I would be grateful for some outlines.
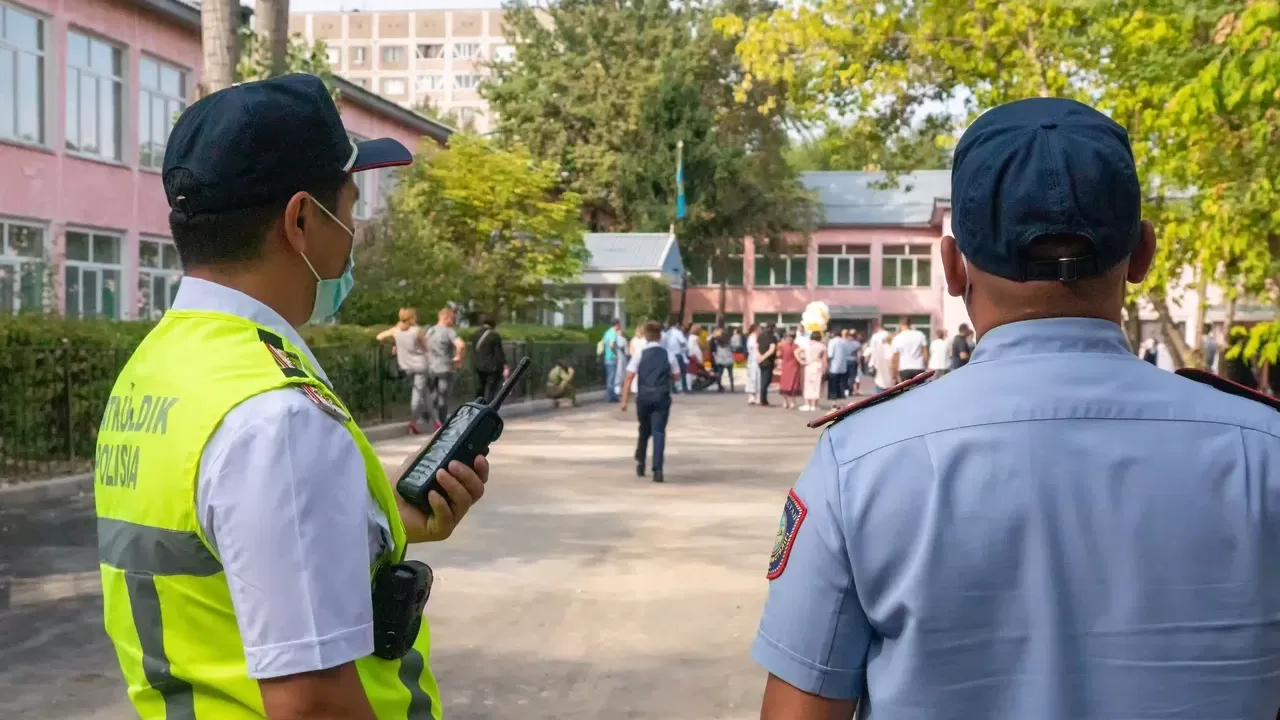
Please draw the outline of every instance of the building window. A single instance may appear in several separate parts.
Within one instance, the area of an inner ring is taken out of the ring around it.
[[[142,238],[139,243],[137,319],[159,319],[170,306],[176,294],[181,276],[181,267],[178,253],[174,244],[170,240]]]
[[[802,287],[806,286],[807,265],[805,256],[777,257],[757,256],[755,261],[754,282],[755,287],[780,287],[785,286]]]
[[[140,64],[138,127],[139,131],[139,165],[159,170],[162,166],[167,138],[177,117],[186,106],[186,72],[163,62],[143,57]]]
[[[353,218],[360,220],[369,219],[372,215],[374,204],[371,182],[374,173],[366,172],[361,172],[350,175],[358,191],[358,198],[353,209]],[[353,134],[348,135],[353,142],[360,142],[366,139]]]
[[[66,253],[65,286],[66,313],[68,317],[83,318],[100,316],[115,319],[121,319],[121,249],[124,238],[115,234],[87,231],[67,230],[66,235]]]
[[[852,287],[867,288],[871,287],[870,269],[871,262],[869,245],[822,245],[818,247],[817,283],[818,287]]]
[[[352,82],[367,90],[370,89],[370,78],[351,78]]]
[[[356,66],[362,66],[366,64],[367,58],[366,48],[361,46],[362,47],[352,47],[348,48],[348,51],[351,65]]]
[[[381,88],[383,95],[389,95],[400,96],[405,95],[407,91],[405,78],[383,78],[381,81]]]
[[[454,43],[452,57],[456,59],[472,59],[481,57],[481,45],[478,43]]]
[[[693,313],[691,317],[691,321],[701,325],[705,328],[714,328],[716,324],[717,313],[713,312],[707,313]],[[724,327],[729,328],[743,325],[744,317],[743,313],[724,313]]]
[[[707,268],[700,268],[691,272],[691,278],[695,284],[710,286],[720,286],[722,275],[726,281],[726,285],[730,287],[741,287],[744,283],[743,257],[739,256],[730,256],[724,262],[723,270],[717,268],[714,259]]]
[[[494,59],[500,62],[510,62],[514,60],[515,56],[515,48],[510,45],[500,45],[494,47],[493,52]]]
[[[445,89],[444,75],[435,74],[428,74],[426,75],[420,75],[415,78],[415,92],[421,92],[440,91]]]
[[[383,64],[390,63],[403,63],[405,60],[405,46],[387,46],[381,48],[381,61]]]
[[[66,147],[71,152],[116,161],[121,160],[122,95],[123,54],[120,49],[101,40],[74,32],[67,33],[66,124]]]
[[[45,21],[40,17],[4,4],[0,4],[0,137],[41,145],[46,145],[45,124]]]
[[[377,179],[377,197],[375,205],[375,211],[381,211],[387,207],[389,198],[394,192],[400,181],[400,175],[399,168],[393,167],[381,168],[376,171]]]
[[[0,314],[12,314],[26,310],[42,311],[45,285],[46,229],[43,225],[0,218]]]
[[[417,59],[441,59],[445,57],[443,44],[417,44],[415,54]]]
[[[480,110],[473,107],[456,107],[459,124],[465,127],[470,126],[474,126],[477,121],[483,116]]]
[[[931,258],[932,248],[928,245],[888,245],[883,247],[882,264],[882,287],[929,287],[931,283]]]
[[[768,323],[774,325],[776,329],[785,329],[788,327],[797,325],[802,321],[803,313],[762,313],[758,312],[754,314],[754,322],[759,323]]]
[[[326,46],[325,50],[326,60],[330,67],[335,69],[339,67],[341,62],[341,48],[336,47]]]
[[[481,80],[481,75],[469,74],[471,75],[454,75],[454,88],[464,90],[472,90],[477,88]]]

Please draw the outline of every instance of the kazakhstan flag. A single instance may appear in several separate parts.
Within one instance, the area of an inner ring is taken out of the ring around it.
[[[676,175],[677,191],[676,212],[675,216],[677,220],[684,219],[687,214],[687,208],[684,187],[683,164],[683,140],[678,142],[677,148],[678,154]]]

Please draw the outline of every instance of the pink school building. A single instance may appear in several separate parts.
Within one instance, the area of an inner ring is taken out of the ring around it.
[[[202,61],[199,8],[173,0],[0,0],[0,314],[35,308],[64,312],[72,317],[157,318],[168,306],[182,271],[169,236],[168,209],[159,172],[172,119],[193,99]],[[443,143],[450,130],[346,81],[337,80],[344,121],[353,137],[393,136],[415,149],[425,136]],[[369,218],[386,195],[389,175],[358,175],[362,198],[356,217]]]
[[[856,328],[866,332],[877,319],[892,327],[905,315],[920,329],[946,328],[951,333],[968,320],[962,301],[947,296],[939,259],[940,238],[950,232],[950,171],[918,171],[901,178],[893,190],[879,187],[883,174],[862,172],[815,172],[803,174],[802,182],[817,193],[824,217],[805,253],[783,258],[754,257],[750,241],[741,268],[735,266],[727,275],[726,324],[761,322],[798,323],[806,304],[819,299],[830,307],[832,328]],[[689,319],[702,322],[713,322],[719,302],[719,278],[705,271],[692,279],[687,301]]]

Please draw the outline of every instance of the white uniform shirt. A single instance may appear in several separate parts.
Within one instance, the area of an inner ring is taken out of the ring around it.
[[[638,372],[642,352],[653,347],[664,347],[660,341],[647,342],[630,356],[626,371],[633,375],[630,390],[633,395],[638,393],[638,377],[634,375]],[[672,376],[679,376],[680,372],[680,366],[675,354],[667,350],[668,359]]]
[[[363,458],[346,428],[293,387],[258,394],[231,410],[206,444],[198,476],[196,494],[198,520],[224,567],[243,644],[249,676],[258,680],[335,667],[373,652],[369,565],[391,540],[387,521],[368,492]],[[295,343],[326,383],[328,378],[294,328],[266,305],[231,288],[187,276],[183,278],[172,308],[220,312],[256,322]]]
[[[938,370],[946,370],[949,366],[949,340],[941,338],[935,338],[930,342],[929,349],[929,358],[928,363],[929,369]]]
[[[897,334],[891,342],[899,357],[899,370],[921,370],[925,369],[924,351],[928,344],[928,340],[924,334],[918,330],[908,329]]]
[[[684,355],[688,352],[686,335],[677,327],[674,326],[667,329],[664,334],[661,341],[662,345],[667,348],[669,352],[678,356]]]

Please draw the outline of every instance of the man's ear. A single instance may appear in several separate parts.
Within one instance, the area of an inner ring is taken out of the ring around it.
[[[940,250],[944,275],[948,294],[954,297],[963,297],[968,280],[966,264],[953,236],[947,235],[942,238]]]
[[[1126,275],[1126,279],[1129,283],[1136,284],[1143,282],[1150,270],[1156,250],[1156,238],[1154,228],[1150,221],[1142,220],[1140,228],[1140,241],[1130,256]]]
[[[291,197],[286,205],[280,230],[294,250],[304,255],[308,251],[305,231],[306,219],[309,214],[307,207],[311,197],[305,192],[298,192]]]

